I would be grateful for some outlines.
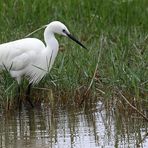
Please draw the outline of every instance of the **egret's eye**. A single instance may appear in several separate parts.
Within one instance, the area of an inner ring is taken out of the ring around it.
[[[65,29],[61,30],[65,33],[66,33],[66,30]]]

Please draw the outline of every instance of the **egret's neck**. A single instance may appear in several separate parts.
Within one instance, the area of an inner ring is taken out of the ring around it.
[[[47,47],[52,48],[50,49],[54,49],[58,48],[58,42],[55,37],[54,32],[51,30],[49,26],[45,29],[44,34],[44,39]]]
[[[54,35],[54,34],[50,28],[48,26],[45,30],[44,34],[44,38],[46,45],[46,47],[44,53],[46,57],[48,60],[48,64],[50,64],[50,66],[47,66],[51,68],[54,62],[58,52],[59,45],[57,40]]]

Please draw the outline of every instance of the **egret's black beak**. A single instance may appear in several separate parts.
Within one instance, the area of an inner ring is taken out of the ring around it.
[[[71,39],[84,48],[87,49],[84,45],[73,36],[65,31],[65,34]]]

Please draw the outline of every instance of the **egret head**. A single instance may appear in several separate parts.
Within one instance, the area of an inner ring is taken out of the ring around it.
[[[55,33],[65,36],[69,37],[71,39],[84,48],[87,49],[84,45],[73,36],[72,36],[66,26],[62,23],[58,21],[54,21],[49,24],[51,30]]]
[[[52,31],[52,32],[62,35],[67,36],[65,33],[65,31],[70,34],[69,30],[67,28],[64,24],[58,21],[54,21],[52,22],[48,25]]]

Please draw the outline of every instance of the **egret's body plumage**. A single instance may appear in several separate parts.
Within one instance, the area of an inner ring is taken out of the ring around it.
[[[10,72],[11,76],[17,80],[18,84],[20,84],[22,76],[24,76],[28,79],[30,84],[34,84],[39,82],[44,76],[46,73],[50,71],[57,55],[59,49],[59,45],[54,35],[55,33],[63,35],[68,37],[75,41],[83,47],[85,48],[82,44],[73,37],[72,37],[67,28],[65,25],[58,21],[54,21],[47,25],[45,30],[44,32],[44,36],[45,44],[41,41],[39,39],[33,38],[26,38],[6,43],[1,44],[0,47],[0,68],[2,69],[6,69]]]
[[[40,40],[32,38],[25,38],[27,39],[23,39],[7,43],[1,44],[0,47],[0,64],[1,68],[6,69],[10,72],[11,76],[17,79],[18,83],[20,84],[21,77],[24,75],[28,77],[26,78],[29,78],[30,82],[36,82],[37,76],[38,74],[38,77],[42,77],[41,76],[44,71],[41,72],[39,68],[35,68],[33,65],[39,66],[38,63],[39,58],[42,63],[42,60],[41,60],[43,56],[42,53],[46,48],[45,46]],[[41,63],[40,64],[41,66]],[[43,65],[42,66],[43,68]]]
[[[38,39],[34,38],[26,38],[6,43],[0,45],[0,67],[9,71],[12,77],[17,79],[18,83],[20,84],[22,75],[23,76],[27,76],[25,77],[28,78],[30,83],[38,83],[43,77],[51,68],[57,55],[59,46],[57,41],[55,37],[54,36],[54,32],[49,32],[50,26],[45,29],[44,37],[46,44],[45,46],[44,43]]]

